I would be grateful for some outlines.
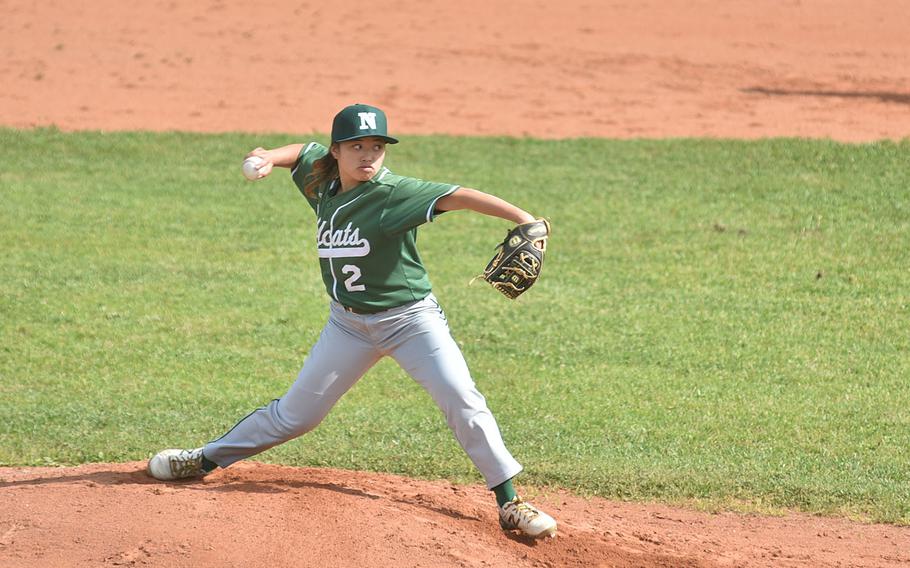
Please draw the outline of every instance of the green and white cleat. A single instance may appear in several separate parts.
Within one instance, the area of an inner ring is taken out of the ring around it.
[[[499,522],[503,530],[519,530],[527,536],[534,538],[556,537],[557,523],[552,517],[516,496],[510,501],[504,504],[499,511]]]
[[[166,481],[196,477],[201,477],[207,473],[203,468],[203,453],[201,447],[192,450],[180,449],[167,449],[160,452],[149,460],[147,468],[149,475],[159,480]]]

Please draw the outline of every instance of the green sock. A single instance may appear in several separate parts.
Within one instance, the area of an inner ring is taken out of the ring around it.
[[[516,492],[513,486],[511,478],[503,483],[491,489],[494,491],[498,505],[501,507],[506,503],[510,501],[516,496]]]

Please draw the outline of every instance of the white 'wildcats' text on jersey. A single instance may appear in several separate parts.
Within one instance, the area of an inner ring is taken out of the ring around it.
[[[459,186],[430,182],[396,175],[383,167],[372,179],[340,194],[340,182],[336,179],[315,188],[315,196],[306,196],[304,190],[315,161],[325,156],[329,150],[324,146],[315,142],[304,146],[292,171],[293,180],[317,215],[315,240],[326,290],[334,300],[357,310],[373,313],[425,298],[431,291],[429,279],[416,247],[416,230],[419,225],[433,220],[438,199],[455,191]]]

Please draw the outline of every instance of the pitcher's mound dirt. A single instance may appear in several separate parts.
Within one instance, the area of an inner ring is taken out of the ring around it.
[[[63,129],[324,132],[339,107],[356,100],[385,107],[396,133],[502,134],[551,137],[804,136],[854,141],[907,137],[910,131],[910,57],[905,0],[797,0],[784,2],[681,0],[607,2],[598,0],[524,1],[520,2],[395,0],[386,3],[277,1],[259,5],[218,0],[123,2],[119,0],[17,2],[4,2],[0,30],[0,124],[19,128],[55,124]],[[231,566],[490,566],[910,566],[910,529],[802,516],[710,515],[663,507],[580,499],[559,491],[533,497],[560,521],[560,537],[535,544],[506,536],[498,529],[491,496],[481,487],[462,487],[373,474],[241,464],[200,482],[163,484],[147,478],[140,463],[59,468],[0,469],[0,563],[1,567],[169,566],[201,568]]]
[[[559,537],[536,542],[503,533],[498,527],[491,494],[482,486],[463,486],[384,475],[326,469],[295,468],[244,462],[199,481],[161,483],[146,476],[143,462],[121,464],[94,464],[71,468],[0,468],[0,564],[3,568],[113,566],[227,567],[274,566],[333,567],[355,566],[410,567],[470,566],[485,567],[627,566],[658,567],[743,566],[906,566],[910,561],[910,533],[904,528],[798,515],[776,518],[731,514],[708,514],[661,506],[613,503],[602,499],[584,499],[561,492],[534,494],[534,501],[559,519]]]

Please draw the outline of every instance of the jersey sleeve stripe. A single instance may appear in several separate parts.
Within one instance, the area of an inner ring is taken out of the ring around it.
[[[294,176],[301,163],[301,158],[311,149],[319,143],[315,142],[310,142],[300,153],[297,160],[296,164],[291,171],[291,176]]]
[[[433,214],[436,204],[438,200],[451,194],[461,187],[456,185],[451,188],[450,190],[439,196],[431,202],[426,214],[426,218],[427,222],[432,222],[434,218]]]

